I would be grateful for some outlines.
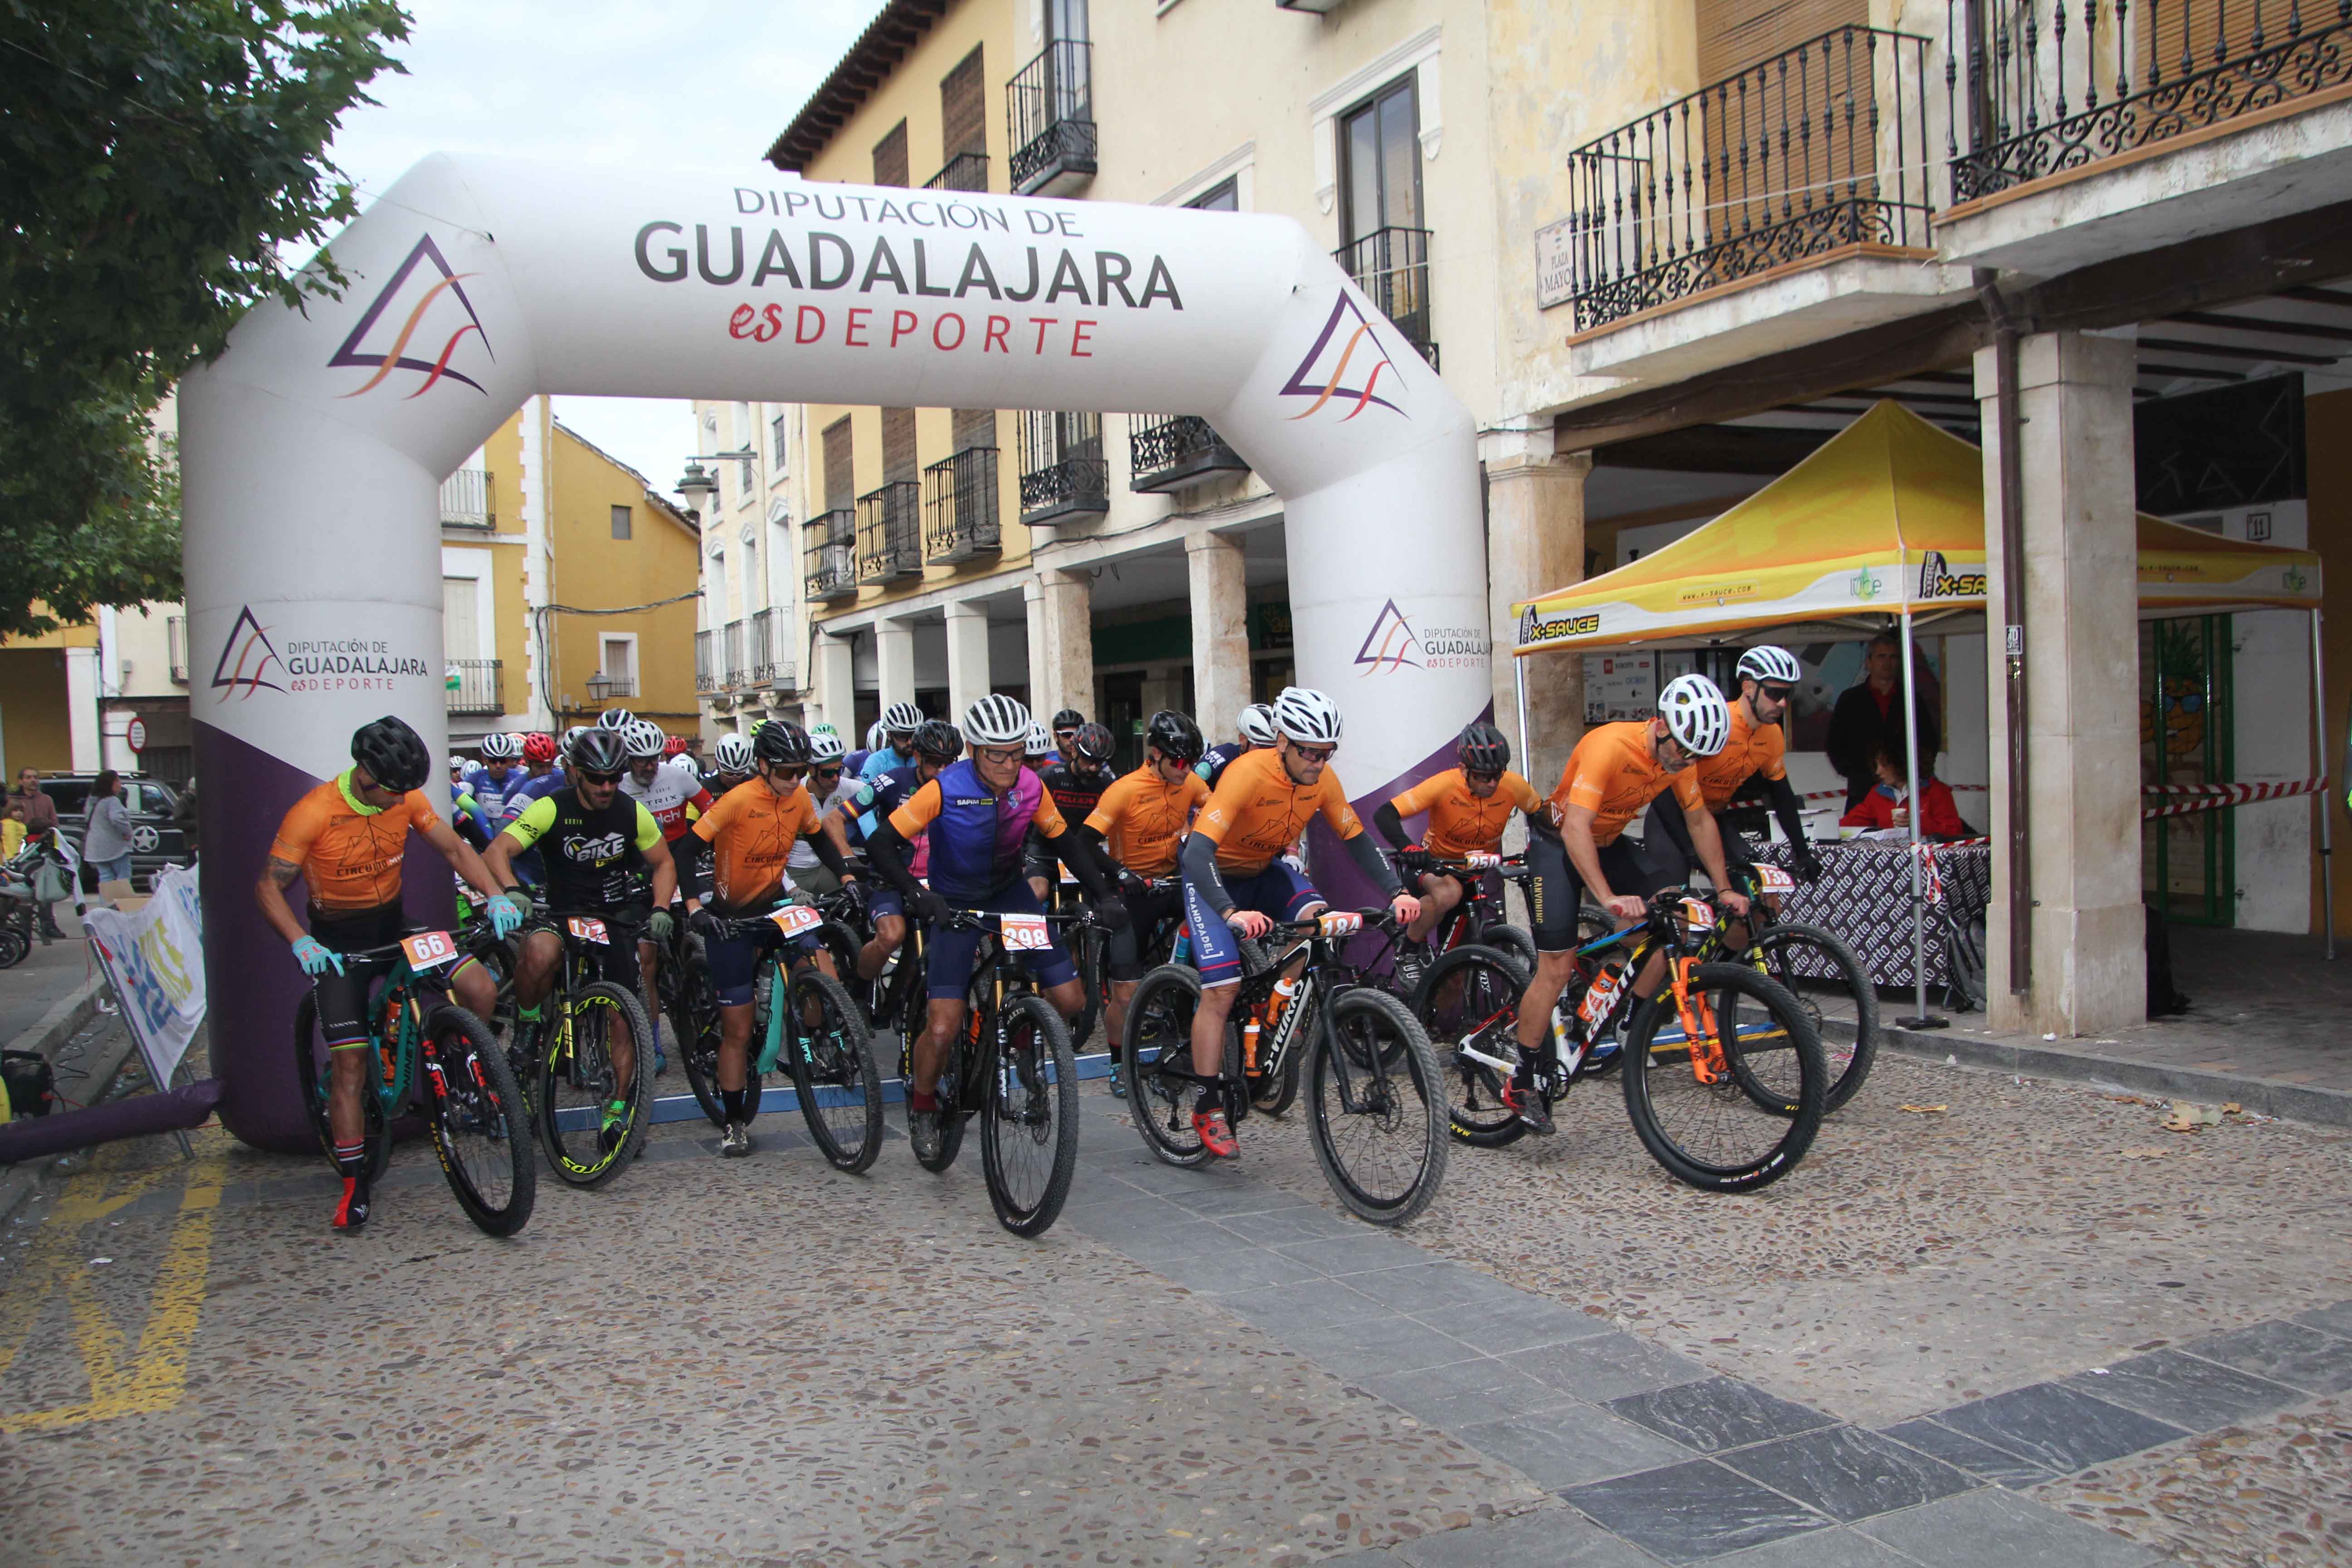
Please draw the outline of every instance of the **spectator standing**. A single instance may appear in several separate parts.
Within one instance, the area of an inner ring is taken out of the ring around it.
[[[37,839],[56,833],[58,820],[55,803],[39,786],[37,771],[30,766],[19,770],[17,787],[10,792],[7,799],[19,809],[27,837]],[[65,936],[56,919],[51,900],[38,901],[40,933],[46,942]],[[56,895],[60,900],[71,896],[70,890]]]
[[[26,842],[26,832],[23,817],[22,803],[11,794],[0,808],[0,862],[13,860]]]
[[[1899,637],[1890,630],[1873,638],[1865,653],[1864,679],[1838,697],[1824,745],[1831,763],[1848,783],[1846,808],[1855,808],[1880,781],[1875,763],[1882,747],[1904,748],[1901,717],[1905,706]],[[1935,688],[1923,668],[1917,718],[1918,749],[1923,766],[1931,766],[1939,748],[1939,733],[1934,711]]]
[[[131,879],[133,824],[121,796],[119,773],[110,769],[100,773],[92,785],[82,847],[82,858],[99,882]]]

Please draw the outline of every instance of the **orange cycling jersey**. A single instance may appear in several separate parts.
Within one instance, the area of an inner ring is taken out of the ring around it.
[[[1085,825],[1102,836],[1113,859],[1127,869],[1145,878],[1164,877],[1177,863],[1177,841],[1185,831],[1193,811],[1210,797],[1207,784],[1189,770],[1179,784],[1170,785],[1148,763],[1118,779],[1105,791]]]
[[[270,858],[301,867],[313,905],[329,910],[373,909],[397,902],[402,891],[402,862],[409,832],[427,833],[444,821],[422,789],[406,793],[394,806],[379,809],[362,803],[350,789],[350,771],[309,790],[284,816],[269,851]]]
[[[1423,847],[1437,858],[1457,860],[1471,853],[1496,853],[1513,810],[1536,812],[1541,802],[1528,780],[1506,769],[1496,790],[1483,799],[1473,794],[1461,767],[1439,773],[1389,802],[1402,819],[1426,812],[1429,817],[1422,839]]]
[[[1729,740],[1724,749],[1714,756],[1697,759],[1692,769],[1699,777],[1706,807],[1711,811],[1722,811],[1738,787],[1752,775],[1759,774],[1769,780],[1785,779],[1785,735],[1780,724],[1759,724],[1749,716],[1745,701],[1731,702]]]
[[[1556,814],[1563,814],[1570,805],[1585,805],[1596,812],[1591,832],[1596,847],[1612,844],[1621,836],[1626,825],[1658,795],[1670,790],[1687,813],[1704,810],[1704,799],[1696,766],[1670,773],[1655,760],[1649,737],[1649,721],[1610,722],[1590,731],[1574,750],[1549,802]]]
[[[819,810],[804,787],[796,785],[790,794],[781,795],[761,781],[755,789],[748,782],[719,798],[709,811],[693,822],[692,832],[713,846],[713,892],[725,911],[740,915],[772,900],[782,887],[791,850],[803,836],[819,831]]]
[[[1309,818],[1319,813],[1344,841],[1364,832],[1334,771],[1327,766],[1314,785],[1293,784],[1276,747],[1250,751],[1229,764],[1194,825],[1195,830],[1217,844],[1216,864],[1220,873],[1255,876],[1295,843]]]

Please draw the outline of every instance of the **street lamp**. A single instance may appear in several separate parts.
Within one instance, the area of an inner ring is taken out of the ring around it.
[[[702,468],[702,462],[738,461],[743,465],[743,484],[748,488],[751,482],[755,455],[753,447],[748,443],[741,450],[713,454],[699,454],[689,457],[685,473],[675,489],[690,499],[715,496],[719,489],[715,476]]]
[[[591,701],[600,709],[613,694],[618,682],[602,672],[586,681],[586,687]]]

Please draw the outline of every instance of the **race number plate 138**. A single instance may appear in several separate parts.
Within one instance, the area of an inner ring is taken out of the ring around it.
[[[1004,947],[1009,952],[1042,952],[1049,949],[1052,942],[1050,928],[1043,916],[1006,914],[1000,916],[1000,927]]]
[[[411,967],[417,970],[429,969],[449,962],[458,956],[458,950],[450,934],[445,931],[432,931],[418,932],[402,939],[401,945],[404,954]]]
[[[786,937],[795,937],[818,928],[822,923],[822,918],[814,908],[803,905],[793,905],[775,912],[770,917]]]

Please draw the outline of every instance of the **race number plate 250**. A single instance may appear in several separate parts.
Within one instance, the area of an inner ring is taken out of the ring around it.
[[[1010,952],[1042,952],[1049,949],[1052,942],[1050,929],[1045,917],[1006,913],[1000,917],[1000,929],[1005,949]]]
[[[795,937],[816,929],[822,924],[822,918],[814,908],[803,905],[793,905],[774,913],[770,917],[786,937]]]
[[[567,918],[567,927],[571,934],[577,939],[598,944],[609,944],[610,939],[608,929],[602,920],[589,917],[572,916]]]
[[[404,956],[413,969],[422,970],[432,968],[449,962],[458,956],[458,950],[450,934],[445,931],[433,931],[418,932],[402,939],[401,945]]]

